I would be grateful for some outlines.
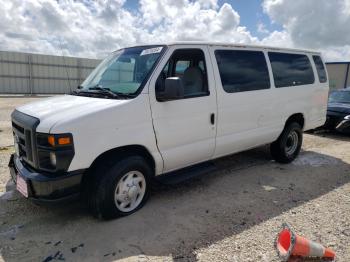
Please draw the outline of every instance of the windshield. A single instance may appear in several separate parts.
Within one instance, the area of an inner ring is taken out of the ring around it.
[[[148,46],[146,47],[136,47],[123,49],[115,52],[102,61],[91,73],[81,85],[81,90],[85,91],[98,88],[106,89],[119,94],[133,94],[137,92],[152,70],[161,53],[163,46]]]
[[[336,92],[332,92],[329,97],[329,102],[332,103],[350,103],[350,91],[334,91]]]

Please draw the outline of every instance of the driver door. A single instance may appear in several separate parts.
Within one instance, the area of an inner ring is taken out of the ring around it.
[[[164,162],[164,173],[179,169],[197,163],[211,159],[214,153],[215,147],[216,125],[216,116],[217,112],[215,83],[207,47],[190,45],[191,46],[170,46],[155,72],[156,77],[152,77],[149,88],[153,121],[158,147]],[[160,90],[166,78],[175,76],[180,77],[184,86],[184,97],[180,99],[169,101],[158,101],[156,97],[156,92]]]

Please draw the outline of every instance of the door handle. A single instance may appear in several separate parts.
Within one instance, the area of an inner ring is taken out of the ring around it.
[[[210,121],[213,126],[215,123],[215,114],[213,113],[211,113],[210,117]]]

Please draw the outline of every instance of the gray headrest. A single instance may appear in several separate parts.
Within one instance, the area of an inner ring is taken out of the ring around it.
[[[200,68],[196,67],[188,67],[184,72],[183,79],[185,88],[188,87],[196,87],[197,91],[201,91],[201,90],[203,87],[203,74]]]

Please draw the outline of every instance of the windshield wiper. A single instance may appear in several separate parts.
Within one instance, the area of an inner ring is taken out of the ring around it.
[[[112,97],[121,98],[119,97],[128,98],[133,98],[134,96],[134,95],[126,93],[115,92],[110,90],[109,88],[104,88],[99,85],[97,85],[88,89],[91,90],[95,90],[99,91],[103,94],[106,94],[111,96]]]
[[[118,98],[118,95],[113,92],[108,88],[104,88],[99,85],[96,85],[96,86],[88,88],[88,90],[99,91],[101,94],[106,95],[113,98]]]
[[[80,95],[93,96],[95,95],[106,96],[110,98],[134,98],[134,95],[125,93],[114,92],[112,91],[108,88],[104,88],[99,85],[94,86],[87,89],[89,90],[84,90],[78,89],[71,92],[71,95]]]
[[[127,93],[113,92],[115,94],[122,97],[129,98],[133,98],[136,96],[133,94]]]
[[[76,89],[70,92],[71,95],[77,95],[83,87],[82,85],[78,85]]]

